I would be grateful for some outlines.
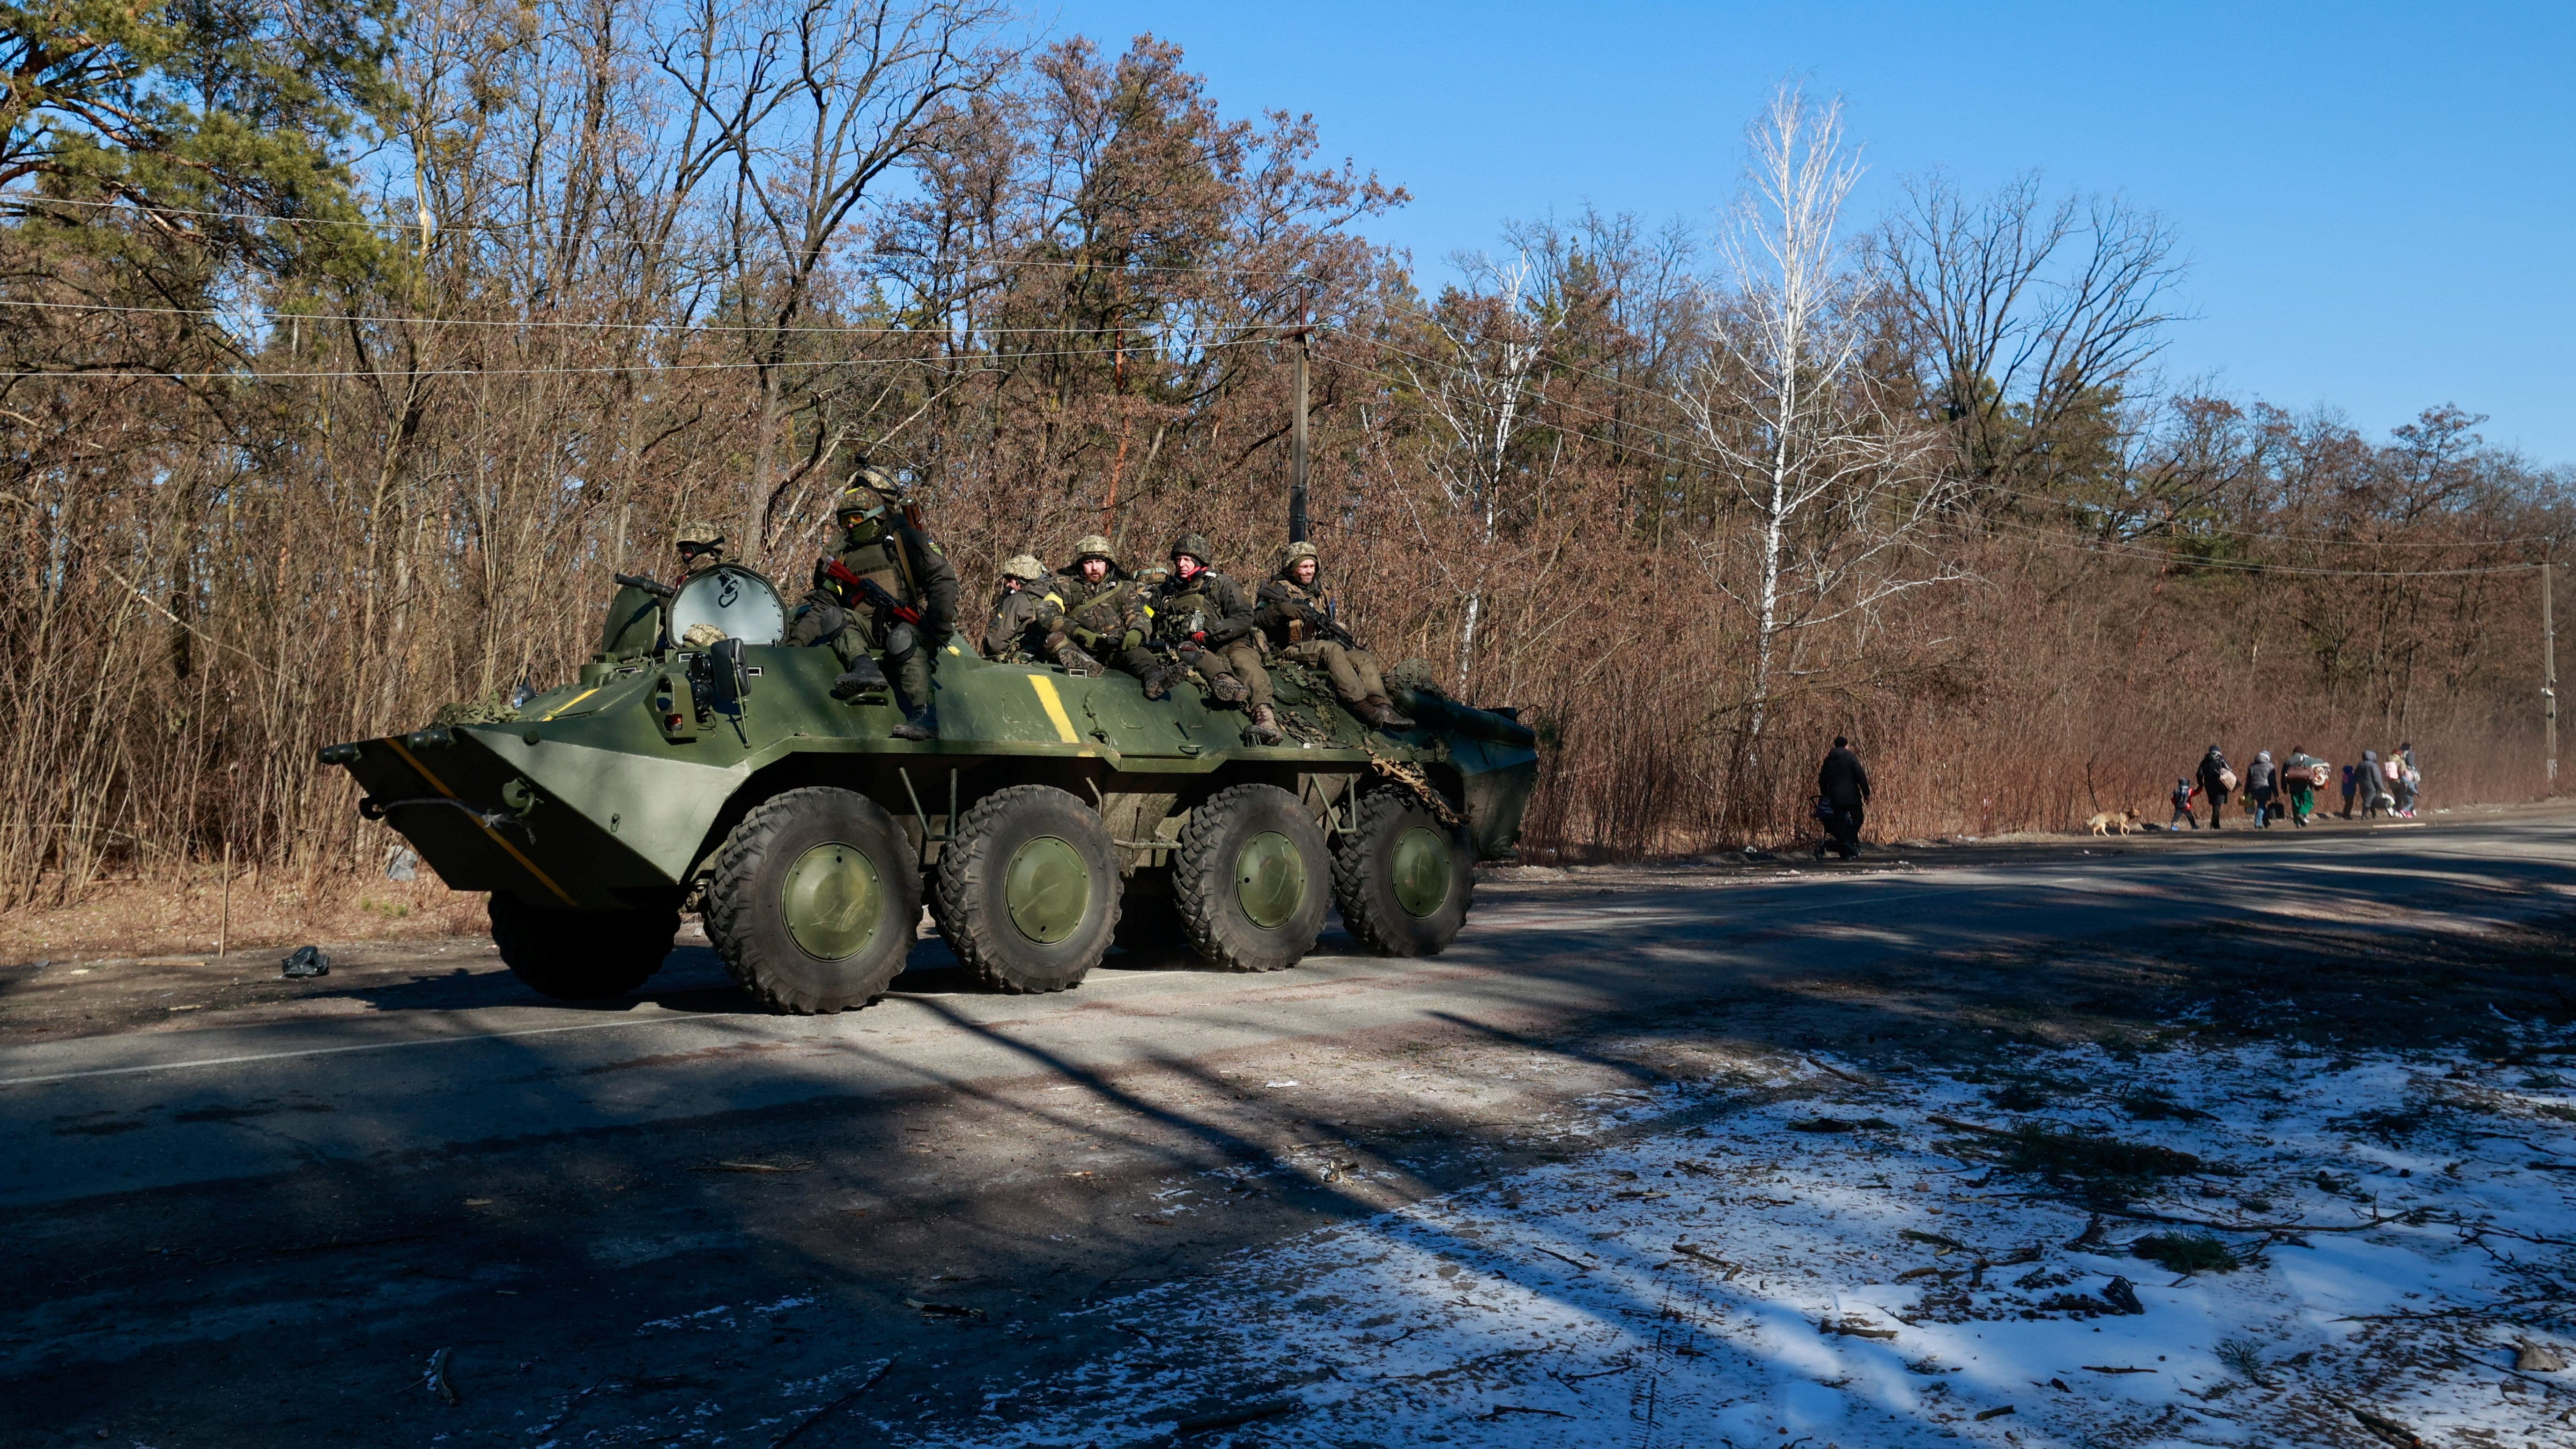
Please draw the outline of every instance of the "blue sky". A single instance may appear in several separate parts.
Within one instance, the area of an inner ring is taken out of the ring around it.
[[[2330,404],[2373,435],[2443,401],[2490,415],[2485,436],[2550,463],[2576,463],[2576,16],[2576,4],[1799,4],[1245,3],[1063,0],[1039,22],[1116,46],[1142,30],[1179,42],[1230,115],[1271,107],[1315,113],[1327,148],[1410,188],[1417,200],[1371,234],[1411,250],[1428,281],[1452,249],[1495,246],[1504,219],[1573,212],[1586,203],[1705,226],[1740,174],[1742,126],[1782,77],[1843,98],[1870,172],[1850,214],[1864,221],[1884,206],[1899,178],[1940,165],[1973,189],[2036,167],[2055,189],[2120,192],[2169,216],[2193,265],[2165,369],[2293,408]]]

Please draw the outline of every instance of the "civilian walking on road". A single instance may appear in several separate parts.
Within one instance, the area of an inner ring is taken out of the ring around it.
[[[2208,799],[2212,814],[2210,825],[2213,830],[2222,828],[2225,807],[2235,787],[2235,775],[2217,745],[2212,743],[2198,767],[2197,778],[2201,791]]]
[[[2414,818],[2417,813],[2420,780],[2411,743],[2402,743],[2389,759],[2390,773],[2394,781],[2395,813],[2404,818]]]
[[[2275,803],[2279,793],[2278,772],[2269,751],[2258,751],[2246,774],[2244,782],[2246,792],[2254,807],[2254,820],[2257,828],[2268,828],[2275,813]]]
[[[2341,767],[2340,784],[2342,803],[2341,818],[2348,820],[2353,818],[2358,782],[2358,765],[2347,764]]]
[[[2305,828],[2316,813],[2317,792],[2323,785],[2326,762],[2305,752],[2304,746],[2295,746],[2288,759],[2285,780],[2289,796],[2288,812],[2296,828]]]
[[[2356,780],[2361,796],[2361,818],[2368,821],[2379,814],[2387,797],[2383,767],[2375,751],[2365,750],[2356,772]]]
[[[1858,839],[1871,786],[1867,773],[1845,737],[1837,736],[1820,769],[1817,789],[1831,812],[1827,825],[1831,843],[1845,860],[1856,859],[1860,853]],[[1815,856],[1822,860],[1828,845],[1820,841]]]
[[[2165,828],[2171,833],[2186,824],[2195,831],[2199,828],[2197,819],[2192,809],[2196,791],[2192,781],[2186,777],[2178,777],[2170,795],[2173,813]]]

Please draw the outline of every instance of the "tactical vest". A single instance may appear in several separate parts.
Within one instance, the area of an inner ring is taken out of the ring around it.
[[[919,607],[923,601],[921,590],[916,586],[898,534],[889,532],[865,542],[851,543],[846,538],[838,560],[847,570],[865,579],[871,579],[906,606]],[[853,606],[863,606],[854,597]]]
[[[1273,581],[1286,591],[1289,597],[1304,604],[1320,615],[1329,615],[1331,611],[1330,598],[1319,575],[1314,585],[1301,585],[1294,578],[1282,576]],[[1312,636],[1314,632],[1304,618],[1292,618],[1286,621],[1287,643],[1299,643]]]
[[[1210,582],[1216,577],[1212,571],[1203,571],[1186,585],[1180,584],[1176,578],[1167,588],[1179,591],[1169,592],[1149,605],[1154,621],[1153,627],[1157,638],[1174,641],[1184,640],[1194,633],[1206,630],[1221,621],[1223,612]]]
[[[1068,619],[1084,628],[1105,634],[1126,629],[1129,615],[1125,605],[1132,581],[1112,575],[1095,588],[1077,577],[1062,579],[1053,592],[1060,598],[1070,596],[1064,606]]]

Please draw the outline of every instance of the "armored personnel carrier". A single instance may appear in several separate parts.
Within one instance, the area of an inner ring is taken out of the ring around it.
[[[902,971],[925,903],[960,961],[1001,991],[1048,992],[1075,986],[1113,947],[1189,950],[1225,970],[1268,971],[1292,966],[1312,949],[1331,905],[1365,947],[1396,956],[1435,954],[1456,937],[1472,904],[1472,862],[1510,851],[1536,774],[1535,736],[1509,712],[1472,709],[1420,683],[1396,692],[1417,727],[1398,734],[1370,728],[1341,707],[1322,679],[1285,663],[1273,675],[1286,741],[1247,745],[1243,717],[1187,683],[1152,701],[1134,678],[987,662],[959,640],[944,648],[934,678],[938,739],[916,743],[890,737],[901,716],[881,698],[835,699],[833,651],[783,645],[787,612],[776,589],[755,571],[727,564],[674,590],[622,577],[593,659],[575,680],[489,718],[322,748],[321,761],[348,769],[365,792],[360,811],[399,830],[452,889],[485,892],[498,951],[525,984],[559,1000],[611,998],[639,988],[669,954],[681,911],[695,908],[732,975],[776,1010],[821,1013],[865,1005]]]

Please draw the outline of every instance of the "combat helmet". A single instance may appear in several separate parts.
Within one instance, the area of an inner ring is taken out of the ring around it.
[[[1320,552],[1311,541],[1300,540],[1289,544],[1283,549],[1277,572],[1284,576],[1302,559],[1315,559],[1320,570]]]
[[[684,520],[675,531],[674,544],[680,546],[697,545],[702,547],[721,548],[726,542],[726,530],[713,520],[701,516]]]
[[[1215,561],[1210,544],[1204,536],[1193,532],[1184,532],[1174,538],[1165,557],[1176,559],[1185,554],[1198,560],[1203,567],[1213,568]]]
[[[1109,539],[1102,535],[1092,534],[1078,539],[1073,547],[1071,564],[1077,568],[1088,559],[1096,557],[1106,561],[1115,571],[1117,563],[1113,547]]]
[[[846,523],[850,518],[879,516],[888,507],[902,502],[906,492],[903,484],[885,469],[863,462],[853,469],[836,504],[835,517]]]
[[[1032,555],[1026,553],[1008,558],[1000,567],[1003,576],[1029,582],[1035,582],[1044,578],[1047,571],[1042,561]]]

